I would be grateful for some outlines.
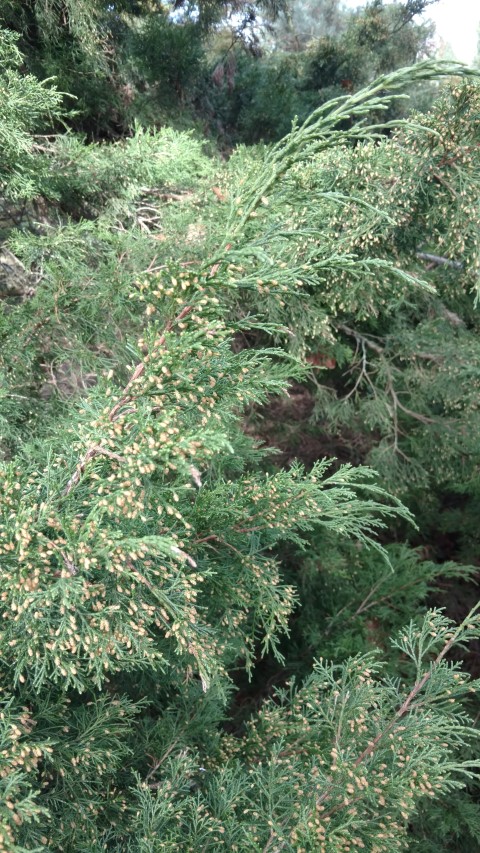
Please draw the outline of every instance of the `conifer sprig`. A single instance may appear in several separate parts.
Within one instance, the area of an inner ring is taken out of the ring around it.
[[[227,242],[235,245],[252,215],[262,204],[266,204],[273,189],[296,164],[303,163],[323,151],[356,139],[370,139],[377,133],[391,127],[412,126],[407,120],[366,125],[366,119],[371,112],[387,110],[392,101],[399,98],[409,98],[404,89],[421,81],[450,77],[457,75],[477,77],[479,73],[461,63],[426,60],[411,67],[403,68],[377,78],[371,85],[358,92],[332,100],[313,111],[301,125],[294,124],[290,133],[277,143],[266,150],[260,169],[243,178],[243,186],[234,202],[227,231]],[[345,129],[336,129],[343,122],[349,122],[350,126]]]

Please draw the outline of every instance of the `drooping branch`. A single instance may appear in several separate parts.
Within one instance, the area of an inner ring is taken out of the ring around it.
[[[356,769],[375,753],[381,742],[389,735],[394,735],[403,718],[417,707],[414,703],[417,696],[421,693],[451,649],[461,641],[467,631],[478,618],[479,604],[477,604],[460,624],[447,635],[445,644],[423,675],[417,680],[400,706],[395,712],[389,723],[369,742],[367,746],[353,762],[351,766]],[[331,800],[333,779],[328,776],[325,781],[328,788],[315,800],[315,808],[317,812],[323,804]],[[287,843],[283,841],[278,842],[278,838],[273,828],[271,833],[261,853],[266,853],[271,849],[273,844],[276,843],[275,851],[278,853],[284,849]],[[330,819],[332,815],[345,807],[346,803],[343,801],[332,806],[328,812],[322,811],[322,820]]]
[[[385,389],[391,399],[391,406],[386,406],[392,414],[394,435],[394,450],[402,456],[406,455],[399,449],[399,437],[400,431],[398,421],[398,411],[402,411],[403,413],[425,425],[435,423],[433,419],[419,412],[413,411],[402,403],[394,386],[392,368],[385,356],[385,348],[372,339],[345,325],[340,323],[337,328],[355,339],[357,344],[357,353],[360,346],[362,353],[362,357],[360,373],[352,389],[342,400],[348,400],[358,389],[363,379],[367,381],[377,396],[377,392],[368,372],[367,348],[373,350],[381,359],[386,372],[387,381]],[[413,353],[414,357],[425,359],[430,361],[438,359],[433,353]]]

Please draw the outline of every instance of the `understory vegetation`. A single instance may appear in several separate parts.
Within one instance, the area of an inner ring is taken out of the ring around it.
[[[286,18],[284,6],[200,3],[195,14],[180,2],[173,17],[151,2],[100,4],[72,2],[15,4],[2,0],[0,39],[0,474],[0,852],[151,853],[158,851],[237,851],[241,853],[388,853],[402,851],[468,853],[480,847],[479,751],[480,617],[477,588],[480,546],[480,321],[480,73],[421,55],[428,30],[412,21],[427,3],[370,4],[366,11],[341,18],[339,4],[325,2],[322,37],[284,49],[305,9],[299,3]],[[260,100],[238,101],[242,75],[249,76]],[[282,55],[267,45],[282,39]]]

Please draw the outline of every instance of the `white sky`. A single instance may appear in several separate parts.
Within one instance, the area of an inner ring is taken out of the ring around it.
[[[437,38],[450,45],[457,60],[468,63],[472,63],[476,55],[479,26],[480,22],[480,0],[440,0],[426,10],[424,18],[433,20],[436,25]],[[364,5],[362,0],[344,0],[345,6],[354,7]]]
[[[440,0],[427,10],[424,17],[433,20],[436,25],[437,36],[450,45],[457,59],[467,63],[473,62],[477,51],[477,43],[479,35],[480,13],[480,0]]]

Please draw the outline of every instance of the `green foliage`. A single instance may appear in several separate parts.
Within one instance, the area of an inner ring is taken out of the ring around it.
[[[10,247],[32,273],[35,286],[30,297],[18,305],[18,296],[4,303],[4,316],[0,333],[2,341],[1,367],[4,378],[2,392],[2,453],[10,454],[15,443],[34,433],[38,436],[53,417],[63,416],[64,400],[96,383],[97,375],[131,359],[131,349],[126,349],[125,332],[140,334],[143,308],[132,297],[132,280],[147,270],[162,267],[162,261],[183,250],[176,240],[178,229],[193,218],[214,175],[215,164],[202,153],[201,146],[190,134],[179,134],[167,129],[151,135],[138,130],[135,136],[116,146],[88,145],[67,133],[43,146],[36,159],[41,160],[42,190],[53,205],[55,227],[40,227],[34,235],[28,228],[10,235]],[[191,231],[190,251],[194,257],[199,247]],[[172,205],[171,198],[181,202]]]
[[[160,127],[168,116],[171,124],[192,126],[194,96],[204,85],[206,61],[206,42],[211,32],[217,30],[221,21],[234,38],[256,37],[254,25],[258,14],[260,22],[273,21],[285,7],[283,0],[260,0],[256,4],[237,2],[233,5],[217,0],[205,0],[194,7],[188,3],[163,3],[144,0],[111,3],[106,0],[37,0],[20,4],[7,0],[0,0],[0,25],[17,33],[28,69],[39,78],[54,77],[60,90],[75,97],[75,113],[69,116],[69,126],[93,139],[114,138],[127,133],[136,119],[146,125]]]
[[[478,84],[458,81],[431,115],[406,123],[388,140],[389,108],[411,83],[466,73],[458,65],[427,63],[385,75],[365,90],[322,105],[272,148],[238,151],[226,166],[209,159],[191,134],[142,132],[114,145],[91,145],[68,134],[32,149],[44,213],[32,232],[26,227],[11,234],[9,244],[32,277],[32,289],[2,301],[2,489],[0,507],[2,712],[0,716],[3,849],[8,853],[31,851],[315,850],[341,853],[354,847],[378,852],[419,846],[434,819],[429,802],[443,804],[454,794],[454,815],[464,814],[470,838],[478,832],[478,808],[462,789],[475,783],[477,730],[470,712],[479,683],[462,670],[462,654],[480,635],[478,606],[455,621],[424,603],[439,579],[468,583],[476,570],[455,560],[440,563],[402,543],[413,517],[396,495],[425,502],[425,482],[437,501],[445,481],[475,493],[474,480],[462,481],[458,446],[447,465],[427,466],[428,445],[447,446],[447,422],[431,437],[432,407],[441,404],[449,415],[462,404],[462,428],[474,422],[475,398],[463,392],[476,376],[473,298],[478,266],[473,196],[477,189]],[[333,433],[348,417],[373,426],[397,466],[419,471],[410,491],[387,460],[379,480],[368,464],[337,463],[325,454],[282,466],[274,450],[276,423],[265,447],[260,421],[272,405],[288,406],[295,387],[305,387],[312,398],[314,432],[320,415]],[[283,685],[246,719],[240,707],[242,672],[257,686],[262,666],[275,666]],[[452,252],[462,234],[462,265],[425,271],[425,253]],[[434,374],[416,376],[420,401],[405,395],[415,384],[408,352],[417,345]],[[323,387],[317,379],[325,356],[352,372]],[[461,346],[461,368],[452,374],[443,354]],[[449,840],[460,838],[453,819]]]
[[[389,567],[373,551],[364,549],[356,543],[343,544],[340,549],[333,539],[320,532],[312,537],[310,555],[302,560],[300,570],[297,564],[292,567],[292,577],[296,577],[302,606],[295,620],[292,639],[301,653],[307,645],[311,657],[322,654],[338,661],[359,651],[366,652],[377,645],[386,656],[390,636],[401,630],[406,612],[418,614],[425,610],[424,602],[430,598],[439,582],[450,590],[459,580],[467,581],[476,577],[475,569],[452,561],[439,563],[423,559],[420,552],[403,545],[388,546]],[[409,671],[404,661],[401,669],[404,675]]]
[[[157,15],[142,19],[141,25],[130,38],[127,48],[127,53],[135,67],[136,73],[142,82],[150,86],[156,86],[159,100],[168,98],[173,102],[190,87],[195,83],[201,72],[201,65],[204,54],[202,33],[193,21],[187,21],[180,25],[162,15]]]
[[[108,672],[174,667],[172,656],[188,651],[185,661],[199,672],[205,684],[219,668],[218,643],[228,657],[231,644],[236,654],[249,655],[258,638],[268,649],[291,609],[292,591],[282,586],[275,563],[267,554],[282,540],[303,541],[301,536],[316,523],[369,543],[381,517],[393,512],[373,498],[357,500],[356,490],[377,493],[368,481],[371,472],[346,468],[327,478],[324,465],[317,465],[308,476],[296,469],[271,476],[246,474],[233,481],[229,478],[249,449],[243,440],[237,449],[232,421],[236,407],[264,401],[268,394],[278,392],[297,369],[290,359],[283,365],[275,351],[233,353],[218,317],[212,315],[217,299],[185,273],[168,286],[158,281],[147,302],[147,316],[153,317],[138,346],[149,351],[129,380],[133,395],[99,381],[73,431],[70,426],[60,446],[63,453],[58,459],[51,453],[61,438],[57,423],[54,436],[48,436],[49,456],[43,460],[34,447],[23,450],[27,465],[20,483],[14,464],[4,467],[6,514],[3,527],[6,602],[2,643],[13,650],[10,664],[16,682],[31,679],[36,690],[57,679],[82,691],[100,686]],[[174,320],[174,305],[186,290],[189,300]],[[213,464],[216,476],[211,485],[202,484],[203,472]],[[224,638],[218,635],[212,646],[214,626],[225,624]],[[130,617],[138,611],[142,616],[135,628]],[[242,623],[246,632],[237,638],[234,628]],[[222,557],[228,556],[229,570],[222,569]],[[113,397],[105,409],[105,395]],[[74,472],[66,478],[65,466]]]
[[[115,122],[115,111],[119,109],[121,101],[115,70],[115,62],[112,55],[114,42],[112,25],[116,18],[112,4],[92,0],[36,0],[20,4],[4,0],[0,4],[0,21],[2,26],[17,33],[28,70],[40,79],[54,77],[59,90],[69,94],[63,107],[71,110],[74,95],[75,117],[70,114],[70,120],[81,124],[91,133],[97,133]],[[51,121],[49,130],[58,125]]]
[[[477,322],[473,296],[477,293],[479,266],[477,204],[479,188],[478,132],[478,85],[464,82],[442,97],[433,111],[389,140],[317,154],[317,149],[329,145],[330,135],[310,143],[310,124],[293,130],[287,139],[266,152],[262,167],[249,152],[239,161],[238,172],[250,168],[246,191],[237,183],[231,222],[253,219],[256,247],[243,271],[246,279],[258,282],[262,298],[252,297],[251,308],[283,324],[284,332],[275,339],[312,364],[310,385],[315,421],[339,433],[352,427],[368,452],[364,457],[381,472],[385,484],[419,507],[426,525],[442,526],[442,505],[450,494],[463,494],[473,513],[465,515],[465,560],[473,559],[474,517],[478,496],[472,477],[477,465],[478,435],[477,386],[478,379]],[[297,139],[313,157],[299,166],[291,150]],[[271,275],[273,253],[288,265]],[[328,112],[325,120],[342,117],[342,101],[337,112]],[[286,278],[293,274],[302,287],[294,289]],[[452,526],[451,511],[446,511],[445,530]],[[351,131],[334,131],[339,142]],[[325,360],[331,367],[330,376],[322,371]],[[235,245],[235,227],[228,238]],[[316,121],[324,121],[321,108]]]
[[[32,75],[21,75],[18,70],[22,60],[17,47],[17,39],[13,33],[5,30],[0,30],[0,83],[1,89],[0,112],[0,185],[2,195],[12,198],[29,198],[37,192],[41,168],[34,152],[34,140],[31,133],[39,130],[59,114],[61,95],[46,81],[41,83]]]
[[[94,2],[90,0],[36,0],[21,4],[0,0],[0,24],[18,35],[28,70],[38,78],[53,77],[59,90],[75,96],[75,109],[69,116],[70,126],[92,138],[117,138],[127,132],[135,121],[158,127],[166,123],[185,128],[195,122],[210,124],[212,132],[227,142],[277,139],[287,132],[295,115],[305,118],[315,107],[340,94],[364,87],[378,75],[428,56],[430,29],[413,21],[426,4],[397,3],[387,5],[377,2],[357,12],[341,10],[337,3],[323,4],[314,10],[269,0],[263,2],[227,4],[211,0],[197,4],[144,2]],[[422,86],[418,91],[420,102],[431,102],[431,91]],[[67,100],[66,107],[72,111],[72,100]],[[274,85],[277,97],[270,97]]]
[[[281,16],[267,42],[268,48],[262,57],[242,50],[228,51],[220,59],[212,78],[218,89],[213,88],[210,96],[215,108],[215,120],[221,122],[225,134],[231,139],[248,143],[277,140],[287,133],[296,116],[302,123],[315,108],[337,97],[367,86],[377,77],[430,56],[431,26],[412,20],[426,4],[419,2],[415,11],[409,3],[383,4],[380,0],[355,11],[342,9],[337,2],[319,3],[294,3],[288,17]],[[413,106],[419,109],[428,107],[435,93],[430,83],[419,83],[413,89]],[[389,118],[402,118],[406,111],[404,102],[390,102]]]
[[[84,139],[70,134],[60,135],[45,151],[45,159],[48,163],[48,178],[42,188],[44,195],[60,202],[63,212],[70,213],[77,221],[81,216],[92,220],[101,214],[105,217],[113,214],[115,210],[119,218],[125,217],[145,194],[153,195],[155,188],[166,193],[169,189],[178,192],[187,191],[207,176],[212,174],[212,164],[204,155],[201,142],[190,134],[179,134],[169,128],[146,133],[138,126],[132,135],[116,145],[98,144],[86,145]],[[184,155],[188,149],[188,158]]]

